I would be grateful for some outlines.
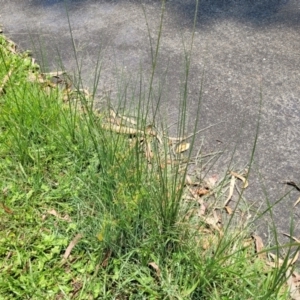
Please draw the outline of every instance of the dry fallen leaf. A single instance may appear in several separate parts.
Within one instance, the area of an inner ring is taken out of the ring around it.
[[[235,180],[235,176],[232,176],[231,178],[229,190],[229,194],[224,204],[224,207],[227,206],[228,203],[231,199],[233,195],[234,188],[236,179]]]
[[[227,214],[232,215],[233,212],[231,208],[232,207],[226,206],[224,207],[227,213]]]
[[[160,165],[161,168],[163,169],[167,167],[167,165],[176,166],[180,165],[180,161],[179,161],[172,159],[166,159],[168,160],[163,160],[161,164]],[[193,184],[194,183],[190,184],[193,185]]]
[[[77,234],[74,238],[70,243],[65,252],[63,256],[64,259],[66,260],[69,256],[72,250],[76,245],[82,237],[82,234]]]
[[[216,184],[218,180],[218,175],[212,175],[212,176],[205,180],[209,188],[213,188]]]
[[[199,198],[198,194],[192,189],[189,187],[187,187],[188,191],[191,193],[192,197],[195,197],[193,198],[198,200]]]
[[[216,244],[217,240],[217,236],[210,231],[208,232],[207,233],[203,235],[203,239],[201,241],[201,247],[205,250],[211,249],[212,245]]]
[[[293,258],[289,259],[288,261],[288,265],[292,265],[298,260],[299,256],[299,251],[297,251]]]
[[[111,124],[115,124],[116,125],[121,126],[121,118],[117,116],[117,115],[112,108],[111,110],[110,108],[109,117],[106,121]]]
[[[300,244],[300,240],[289,234],[285,233],[282,234],[290,238],[296,242]]]
[[[102,124],[102,127],[104,130],[113,131],[117,133],[123,134],[134,135],[145,135],[143,134],[145,133],[140,130],[135,129],[130,127],[121,126],[113,124],[107,123],[106,124]]]
[[[255,249],[257,254],[259,258],[261,258],[265,259],[266,257],[266,252],[261,253],[264,248],[263,242],[261,237],[257,235],[252,235],[253,240],[254,238],[255,244]]]
[[[213,217],[205,217],[204,220],[207,225],[212,226],[212,228],[216,229],[217,227],[218,229],[217,223],[218,225],[218,220],[217,220]]]
[[[243,243],[243,247],[247,248],[251,246],[253,246],[253,239],[252,238],[248,238],[244,240]]]
[[[198,188],[200,189],[196,189],[195,192],[199,197],[200,195],[200,197],[209,193],[209,190],[205,188]]]
[[[110,259],[112,252],[112,250],[110,249],[108,250],[107,250],[105,254],[104,259],[101,265],[103,266],[101,267],[107,267],[109,259]]]
[[[64,71],[53,71],[55,72],[42,73],[42,75],[48,77],[46,76],[51,77],[64,75],[67,73]]]
[[[239,174],[235,172],[231,171],[230,174],[235,177],[241,180],[241,182],[242,180],[244,184],[243,187],[244,189],[248,187],[248,180],[247,182],[246,178]]]
[[[167,137],[169,141],[169,145],[171,145],[177,142],[180,142],[186,139],[187,138],[173,137],[167,136],[169,137]]]
[[[151,143],[146,140],[145,147],[145,154],[148,161],[152,161],[151,160],[154,156],[151,145]]]
[[[34,82],[41,83],[41,84],[46,82],[46,81],[43,77],[43,76],[34,72],[30,72],[27,77],[27,80],[30,82]]]
[[[124,116],[119,116],[128,123],[133,125],[136,126],[138,124],[136,120],[135,119]]]
[[[162,145],[163,143],[162,136],[157,132],[156,131],[156,136],[155,136],[159,143],[160,144]]]
[[[117,114],[113,109],[110,109],[110,113],[109,111],[110,116],[116,119],[117,117],[120,121],[121,119],[123,120],[127,123],[135,126],[137,125],[137,121],[135,119],[131,118],[121,115]]]
[[[9,39],[7,39],[8,44],[7,46],[7,50],[8,50],[13,53],[16,54],[17,52],[17,48],[16,44]]]
[[[200,199],[197,201],[200,206],[198,213],[198,216],[204,216],[206,212],[206,208],[205,204],[204,204],[202,199]]]
[[[188,185],[192,185],[193,183],[190,176],[188,175],[186,175],[185,180],[185,184]]]
[[[69,215],[65,215],[63,218],[56,210],[52,209],[52,210],[47,211],[47,213],[56,217],[61,220],[68,221],[66,222],[71,222],[71,219]]]
[[[3,80],[0,87],[0,95],[4,92],[5,86],[9,80],[12,74],[12,70],[13,72],[12,68],[5,76],[3,79]]]
[[[156,272],[156,274],[159,278],[161,273],[159,266],[154,262],[150,262],[148,265],[152,267]]]
[[[287,283],[289,290],[290,295],[293,300],[300,300],[300,275],[296,272],[291,272],[290,268],[289,268],[286,273]]]
[[[274,268],[277,268],[282,266],[284,262],[282,259],[277,257],[278,256],[270,252],[269,254],[268,252],[269,258],[270,256],[273,260],[273,262],[268,261],[267,264],[268,265]]]
[[[145,132],[147,135],[156,136],[156,132],[152,125],[148,125],[145,130]]]
[[[213,211],[213,216],[211,216],[203,217],[204,222],[208,225],[213,229],[214,229],[220,233],[221,233],[221,231],[219,225],[221,220],[219,216],[217,215],[216,211]]]
[[[181,143],[176,147],[175,152],[177,153],[181,153],[187,151],[190,147],[190,143],[183,142]]]
[[[297,201],[294,203],[294,208],[300,201],[300,196]]]
[[[290,235],[286,233],[284,233],[282,234],[292,239],[298,243],[300,243],[300,240],[295,237]]]
[[[8,207],[4,204],[2,203],[0,203],[1,207],[3,208],[5,212],[9,214],[13,214],[13,211]]]

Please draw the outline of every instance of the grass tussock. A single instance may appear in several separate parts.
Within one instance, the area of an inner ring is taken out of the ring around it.
[[[199,194],[188,200],[189,190],[186,185],[187,164],[181,153],[188,149],[188,143],[179,139],[173,148],[169,138],[153,127],[147,127],[143,115],[138,112],[138,119],[134,120],[115,114],[96,113],[93,109],[93,100],[83,92],[71,90],[67,84],[62,87],[51,82],[51,78],[41,72],[28,54],[15,52],[14,44],[0,35],[0,237],[0,299],[288,299],[287,289],[284,284],[288,260],[275,267],[269,267],[258,254],[245,225],[234,229],[220,226],[219,220],[211,221],[216,210],[211,208],[199,214],[203,200]],[[221,199],[225,180],[210,190],[219,196],[215,203]]]

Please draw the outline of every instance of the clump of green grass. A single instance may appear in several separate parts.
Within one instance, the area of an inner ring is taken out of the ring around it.
[[[149,165],[137,142],[135,146],[130,146],[128,137],[102,128],[103,121],[101,116],[96,116],[85,99],[77,99],[84,107],[84,111],[77,106],[65,104],[63,91],[58,88],[49,88],[46,80],[41,84],[34,80],[27,80],[39,75],[36,65],[31,65],[31,58],[25,55],[16,55],[7,50],[7,42],[2,38],[1,57],[2,61],[1,78],[5,78],[5,85],[1,97],[1,173],[2,203],[5,210],[1,211],[2,245],[1,255],[3,259],[2,271],[2,290],[5,295],[25,297],[51,297],[59,293],[67,294],[72,288],[72,281],[77,275],[62,276],[63,282],[58,285],[53,274],[54,269],[58,277],[65,272],[66,265],[61,263],[61,255],[71,238],[79,232],[84,236],[75,255],[76,262],[80,258],[80,262],[68,265],[68,267],[83,274],[79,284],[84,285],[86,275],[91,278],[96,269],[96,261],[99,268],[107,253],[117,261],[125,255],[134,250],[134,254],[131,263],[142,258],[146,267],[150,254],[154,252],[162,254],[166,252],[166,237],[174,223],[164,221],[168,208],[161,205],[169,189],[167,183],[163,186]],[[52,217],[51,210],[62,216],[71,216],[64,221]],[[114,292],[112,281],[109,294]],[[3,280],[10,273],[8,282]],[[95,253],[91,259],[89,252]]]
[[[186,218],[192,207],[183,203],[187,165],[169,164],[168,139],[159,144],[155,137],[150,138],[142,134],[146,129],[145,115],[139,110],[135,129],[139,134],[121,134],[108,128],[106,115],[93,112],[93,100],[78,91],[74,100],[65,89],[52,86],[45,78],[39,83],[40,71],[27,54],[14,53],[8,40],[0,35],[0,94],[0,170],[1,182],[0,205],[0,296],[6,299],[287,299],[287,292],[284,286],[286,264],[280,269],[266,267],[264,261],[260,260],[248,240],[247,228],[221,231],[211,229],[202,218]],[[187,68],[183,88],[182,114],[179,118],[179,135],[185,135],[185,109],[188,101],[186,92],[188,82],[189,56],[185,55]],[[159,37],[156,50],[152,52],[154,63],[150,83],[149,97],[145,100],[148,110],[151,106],[151,92],[159,45]],[[153,151],[150,158],[141,144],[150,143]],[[66,255],[66,250],[77,235],[73,250]]]

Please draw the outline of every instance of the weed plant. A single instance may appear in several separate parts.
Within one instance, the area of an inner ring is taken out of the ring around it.
[[[207,231],[207,223],[200,218],[186,218],[192,206],[184,204],[185,180],[189,165],[166,163],[170,159],[168,141],[164,138],[161,145],[152,137],[152,157],[148,157],[141,145],[149,116],[153,118],[150,123],[155,124],[159,104],[152,101],[153,84],[163,27],[165,4],[163,0],[161,22],[156,46],[150,45],[153,60],[147,96],[140,98],[137,108],[137,122],[134,137],[107,129],[107,119],[105,114],[96,114],[93,108],[93,99],[80,92],[78,86],[75,98],[58,86],[52,87],[48,79],[38,80],[42,77],[39,68],[26,53],[14,53],[11,42],[0,36],[0,168],[1,183],[0,204],[0,299],[288,299],[288,294],[284,284],[288,260],[279,268],[269,268],[260,260],[249,242],[248,226],[233,229],[227,226],[224,235],[217,231]],[[186,112],[189,100],[187,91],[192,46],[185,50],[185,79],[183,85],[178,131],[180,137],[186,135]],[[195,133],[186,159],[191,159]],[[66,254],[72,240],[76,246]],[[100,75],[95,75],[95,89]]]

